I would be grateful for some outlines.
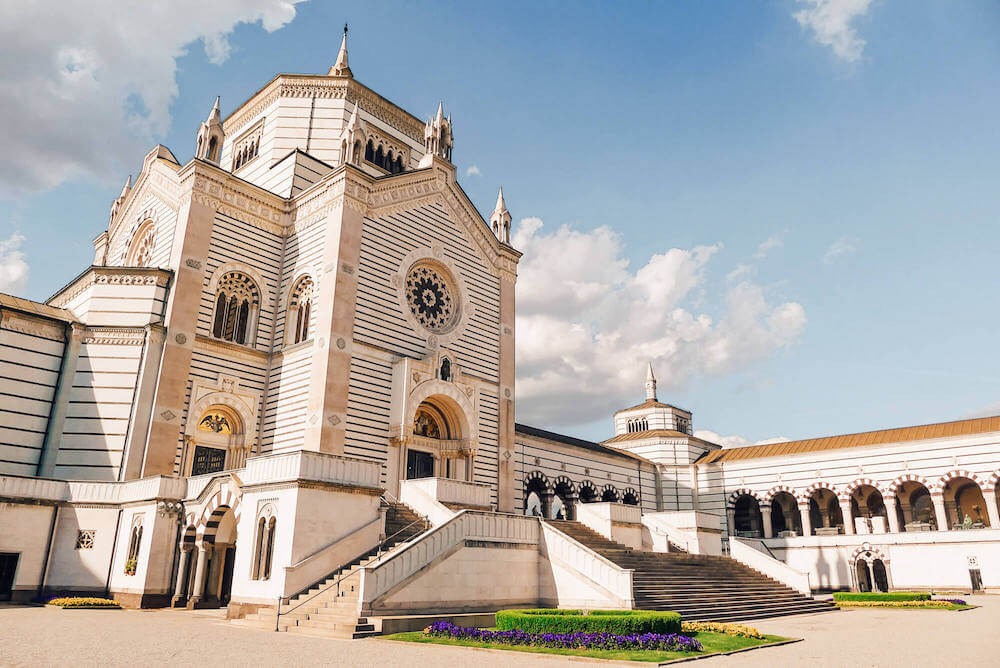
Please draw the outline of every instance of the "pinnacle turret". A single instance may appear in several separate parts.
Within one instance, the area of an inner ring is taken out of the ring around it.
[[[348,27],[345,23],[342,43],[335,63],[329,70],[328,75],[335,76],[340,76],[353,78],[353,74],[348,64],[347,37]]]
[[[493,232],[497,239],[503,243],[510,244],[511,215],[507,208],[503,195],[502,185],[499,190],[495,208],[490,217],[490,225]]]
[[[652,368],[651,361],[647,365],[647,374],[645,383],[646,395],[647,401],[657,401],[657,394],[656,390],[657,384]]]

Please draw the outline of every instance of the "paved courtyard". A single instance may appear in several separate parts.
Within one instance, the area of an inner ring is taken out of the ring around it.
[[[65,611],[48,608],[0,607],[0,666],[92,666],[133,665],[300,666],[323,665],[368,666],[491,666],[643,665],[571,660],[559,657],[390,642],[383,640],[346,641],[288,635],[231,627],[213,613],[172,611]],[[766,632],[805,638],[801,643],[699,661],[696,666],[909,666],[997,666],[1000,655],[1000,597],[978,597],[974,601],[984,607],[964,612],[885,610],[854,610],[760,622],[756,626]]]

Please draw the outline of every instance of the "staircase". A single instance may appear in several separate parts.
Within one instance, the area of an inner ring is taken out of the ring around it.
[[[633,570],[633,593],[636,609],[677,611],[686,620],[729,622],[830,611],[836,609],[831,603],[816,601],[728,557],[679,553],[638,552],[608,539],[578,522],[565,520],[545,520],[548,524],[568,535],[621,567]]]
[[[358,591],[360,583],[360,569],[392,550],[403,546],[431,527],[426,520],[404,504],[383,501],[386,511],[385,533],[388,538],[377,547],[332,574],[325,580],[281,605],[276,630],[307,635],[352,639],[377,634],[374,625],[366,618],[358,616]],[[240,619],[230,620],[233,625],[270,630],[275,630],[276,618],[274,607],[268,607]]]

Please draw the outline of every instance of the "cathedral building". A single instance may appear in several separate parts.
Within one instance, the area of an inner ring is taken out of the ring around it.
[[[224,118],[218,98],[194,138],[195,157],[183,166],[166,146],[155,146],[112,204],[107,229],[96,237],[94,262],[43,303],[0,294],[0,600],[30,601],[61,593],[106,594],[129,606],[226,606],[236,622],[289,629],[325,628],[317,616],[334,613],[349,635],[370,632],[369,616],[485,612],[509,605],[672,608],[694,618],[742,618],[812,611],[812,591],[854,588],[1000,588],[1000,522],[995,494],[1000,471],[1000,417],[726,450],[694,435],[692,412],[659,401],[653,367],[645,368],[645,400],[613,415],[613,436],[598,444],[515,422],[515,285],[520,254],[511,244],[511,217],[502,190],[490,215],[482,216],[459,185],[452,157],[456,134],[442,103],[425,119],[412,115],[357,80],[349,66],[346,33],[335,64],[323,75],[279,74]],[[774,596],[713,614],[687,601],[664,581],[654,586],[621,555],[636,551],[705,559],[727,554],[732,573],[752,572]]]

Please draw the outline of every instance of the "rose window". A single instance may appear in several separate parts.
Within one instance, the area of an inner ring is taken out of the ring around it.
[[[411,270],[406,280],[406,300],[413,314],[421,325],[431,332],[442,333],[448,330],[453,323],[456,310],[452,287],[449,282],[436,268],[426,265],[418,265]]]

